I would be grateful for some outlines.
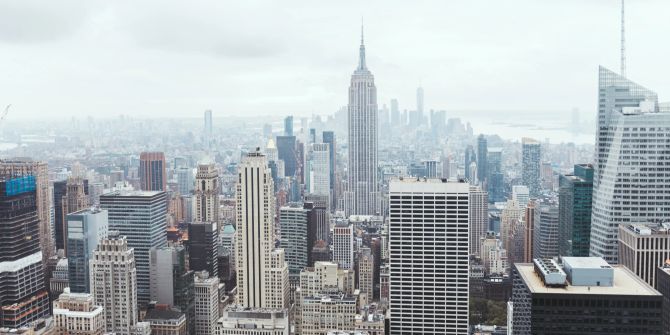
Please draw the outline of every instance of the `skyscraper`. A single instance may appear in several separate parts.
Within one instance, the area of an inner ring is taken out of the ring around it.
[[[117,231],[127,238],[127,244],[134,249],[134,263],[136,263],[137,298],[139,303],[143,305],[149,303],[150,293],[150,262],[149,257],[150,249],[162,247],[167,245],[167,238],[166,234],[167,224],[166,218],[167,210],[166,192],[152,191],[131,191],[125,190],[110,193],[100,196],[100,207],[108,211],[109,230]]]
[[[589,256],[590,242],[592,201],[593,181],[593,167],[589,164],[583,164],[579,165],[575,165],[573,174],[560,175],[559,180],[559,255],[564,256],[586,257]]]
[[[284,135],[287,136],[294,136],[293,127],[293,125],[294,121],[293,116],[286,116],[284,120]]]
[[[424,91],[423,87],[418,87],[416,91],[416,112],[417,110],[419,124],[423,123],[424,115]]]
[[[364,247],[360,249],[358,257],[358,269],[357,273],[358,277],[358,287],[361,294],[365,294],[365,297],[368,302],[372,302],[374,295],[374,289],[375,285],[374,278],[374,262],[375,264],[374,256],[369,248]]]
[[[279,221],[281,233],[281,240],[280,245],[285,251],[286,262],[288,263],[289,277],[293,283],[298,282],[300,271],[308,266],[308,254],[310,250],[308,246],[308,221],[309,211],[304,208],[302,204],[296,203],[292,203],[287,206],[281,207],[279,213]]]
[[[528,187],[531,197],[535,197],[539,196],[541,190],[540,175],[540,158],[541,160],[540,146],[539,142],[531,138],[524,137],[522,140],[522,184]]]
[[[285,177],[295,177],[298,166],[297,154],[296,147],[296,140],[295,136],[276,136],[276,145],[278,154],[278,158],[284,162],[284,169]]]
[[[103,307],[106,332],[112,332],[127,335],[131,334],[130,330],[136,323],[138,319],[137,288],[135,261],[133,249],[129,248],[126,236],[121,236],[115,231],[110,231],[107,238],[101,240],[96,251],[94,251],[91,266],[91,293],[94,298],[94,305]]]
[[[469,274],[469,217],[469,200],[470,184],[462,182],[445,182],[434,179],[424,181],[406,180],[392,180],[389,186],[390,277],[390,333],[395,334],[468,334]]]
[[[275,249],[275,232],[274,227],[275,203],[273,183],[265,156],[257,151],[248,154],[242,161],[239,167],[236,191],[237,233],[236,255],[237,267],[237,303],[248,308],[272,308],[279,309],[288,307],[289,299],[288,266],[284,261],[284,249]]]
[[[219,318],[219,279],[215,275],[211,276],[206,272],[197,272],[195,276],[195,317],[192,321],[195,325],[195,335],[209,335],[214,334],[216,323]]]
[[[365,49],[362,31],[361,32],[361,43],[359,51],[359,63],[351,78],[351,84],[349,90],[348,119],[348,190],[345,196],[345,211],[347,215],[357,214],[362,215],[375,215],[380,209],[380,199],[377,173],[378,161],[378,120],[376,87],[374,83],[374,77],[366,66]]]
[[[51,202],[47,163],[43,162],[27,160],[2,160],[0,163],[0,178],[14,178],[18,176],[24,176],[31,175],[35,178],[36,188],[36,197],[39,222],[39,234],[40,248],[43,254],[43,265],[48,259],[54,255],[55,249],[52,224],[50,217],[50,210]]]
[[[336,147],[337,145],[335,133],[332,131],[323,131],[322,137],[323,143],[328,144],[329,148],[329,166],[330,178],[331,200],[330,208],[336,208],[336,202],[338,198],[337,190],[335,186],[337,182],[336,177],[336,171],[337,167],[336,160]]]
[[[487,156],[488,150],[487,141],[483,134],[479,134],[477,141],[477,169],[478,167],[477,175],[479,180],[483,183],[485,182],[488,175],[487,168],[488,170],[488,163]]]
[[[139,170],[141,191],[166,191],[167,187],[166,164],[165,157],[163,152],[142,152],[140,155],[140,166]]]
[[[194,189],[194,180],[192,168],[186,167],[177,167],[176,170],[177,180],[178,186],[178,190],[181,195],[189,195]]]
[[[554,203],[541,203],[535,210],[533,246],[533,257],[543,259],[557,257],[559,253],[558,226],[558,205]]]
[[[211,164],[199,164],[196,176],[196,183],[194,195],[194,201],[193,222],[219,222],[219,202],[218,196],[220,192],[220,187],[218,175],[218,171],[214,164],[210,163]]]
[[[390,104],[390,118],[391,126],[394,127],[398,126],[400,122],[400,113],[397,99],[391,99]]]
[[[0,327],[18,328],[49,315],[49,297],[45,287],[44,272],[39,237],[39,219],[37,211],[35,176],[27,175],[22,177],[12,178],[5,178],[0,181],[0,317]]]
[[[53,221],[54,245],[57,250],[64,249],[65,247],[65,234],[64,229],[65,225],[64,218],[67,213],[63,213],[63,200],[67,192],[67,180],[53,181],[53,200],[54,214]]]
[[[330,184],[331,186],[330,177],[331,176],[330,169],[330,145],[327,143],[316,143],[311,145],[311,156],[312,156],[310,168],[311,168],[310,175],[310,187],[309,192],[312,194],[326,196],[329,200],[330,194]]]
[[[486,177],[487,185],[487,189],[489,193],[490,202],[501,202],[505,200],[505,195],[502,165],[502,148],[489,148],[487,154],[487,160],[488,166],[487,171],[488,175]]]
[[[341,269],[353,269],[354,263],[353,226],[347,221],[340,221],[335,224],[333,231],[333,262],[337,263]]]
[[[643,221],[662,221],[670,218],[670,202],[666,201],[670,193],[670,174],[665,172],[666,166],[670,165],[670,155],[666,155],[667,145],[667,136],[670,131],[670,108],[659,106],[657,94],[605,68],[599,67],[598,123],[594,169],[591,235],[590,242],[590,255],[602,257],[611,264],[618,263],[618,225]]]
[[[470,236],[469,241],[469,246],[470,254],[475,255],[480,255],[480,239],[485,236],[489,226],[488,209],[488,193],[477,186],[471,186],[469,196],[469,232]]]
[[[190,269],[197,271],[206,271],[214,275],[218,274],[219,232],[219,226],[217,222],[191,222],[188,229],[189,239],[188,244]]]
[[[90,293],[90,275],[89,262],[100,240],[106,238],[108,233],[108,214],[106,210],[101,210],[97,208],[86,209],[66,215],[67,229],[67,241],[66,245],[68,252],[67,256],[68,260],[68,273],[70,292],[75,293]]]
[[[152,248],[150,252],[150,292],[151,300],[161,304],[166,304],[178,310],[186,315],[187,321],[187,327],[192,334],[195,330],[195,291],[194,278],[195,272],[187,268],[186,250],[181,246],[169,247]]]
[[[468,145],[465,150],[464,158],[465,178],[468,180],[472,183],[472,179],[476,179],[476,176],[471,175],[469,167],[474,162],[476,163],[477,159],[476,154],[472,145]]]
[[[619,263],[629,269],[646,282],[653,287],[658,288],[657,283],[657,268],[670,259],[670,223],[634,223],[619,226]]]

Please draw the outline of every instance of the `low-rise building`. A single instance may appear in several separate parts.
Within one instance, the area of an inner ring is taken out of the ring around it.
[[[223,315],[217,322],[214,334],[217,335],[290,335],[290,327],[289,318],[286,310],[280,309],[252,309],[239,306],[230,306],[223,312]]]
[[[102,335],[105,331],[105,322],[104,318],[103,307],[94,305],[93,296],[87,293],[70,293],[69,288],[65,288],[64,292],[53,303],[53,317],[55,330],[55,334],[62,335],[68,335],[72,334],[83,335]]]

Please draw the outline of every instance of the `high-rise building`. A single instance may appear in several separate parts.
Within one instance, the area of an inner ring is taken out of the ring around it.
[[[670,335],[670,260],[666,260],[666,261],[662,266],[657,269],[657,289],[663,296],[663,335]]]
[[[67,258],[54,256],[48,261],[51,263],[56,263],[47,267],[47,271],[51,271],[51,276],[47,287],[49,292],[49,295],[52,301],[56,300],[61,293],[63,293],[65,288],[69,286],[69,278],[68,262]]]
[[[489,193],[489,202],[501,202],[505,200],[505,193],[502,169],[502,148],[489,148],[487,154],[487,162],[488,166],[486,179],[487,189]]]
[[[43,254],[43,264],[46,264],[48,259],[55,255],[54,232],[52,226],[50,210],[51,204],[51,199],[48,172],[48,165],[44,162],[13,159],[15,160],[0,160],[0,178],[15,178],[19,176],[24,176],[31,175],[35,178],[36,188],[36,198],[39,223],[39,234],[40,248]]]
[[[155,191],[139,191],[121,190],[100,196],[100,207],[108,211],[109,230],[118,231],[121,235],[126,236],[129,247],[134,249],[134,255],[137,273],[137,298],[140,305],[145,305],[149,302],[150,292],[150,249],[167,246],[167,214],[167,201],[165,192]]]
[[[670,108],[659,106],[657,94],[607,69],[600,67],[599,73],[598,120],[594,169],[591,236],[590,241],[590,255],[602,257],[611,264],[618,264],[618,225],[646,221],[662,221],[670,219],[670,202],[657,200],[667,198],[670,194],[670,175],[663,170],[670,162],[670,155],[665,154],[667,134],[670,133]]]
[[[293,127],[294,121],[293,116],[286,116],[284,120],[284,135],[287,136],[294,136]]]
[[[54,213],[53,218],[53,230],[55,246],[56,250],[64,250],[65,246],[64,229],[65,224],[64,219],[66,213],[63,213],[63,200],[67,192],[67,180],[53,181],[53,209]]]
[[[495,233],[491,232],[482,238],[481,245],[480,258],[485,269],[487,275],[496,274],[505,274],[508,267],[508,263],[506,251],[501,240],[496,237]]]
[[[353,225],[346,221],[338,221],[333,228],[333,235],[332,239],[333,243],[333,262],[337,263],[340,268],[345,269],[352,269],[354,262],[354,252],[353,229]]]
[[[524,218],[525,228],[523,242],[523,262],[526,263],[532,262],[532,259],[535,257],[534,252],[534,241],[535,235],[536,217],[536,213],[539,209],[537,208],[538,204],[534,201],[530,201],[527,206],[525,211]]]
[[[196,308],[194,278],[194,271],[187,268],[187,261],[186,250],[181,246],[169,247],[152,248],[150,254],[151,300],[161,304],[167,305],[185,314],[187,321],[187,329],[192,333],[196,330],[194,321],[196,312]]]
[[[670,223],[664,223],[660,224],[656,223],[647,222],[645,223],[633,223],[619,226],[618,239],[619,237],[619,260],[620,264],[625,266],[646,282],[653,287],[657,287],[656,278],[656,271],[658,267],[663,265],[666,260],[670,259]]]
[[[194,197],[193,222],[219,222],[219,205],[218,196],[220,192],[220,185],[218,171],[214,164],[210,163],[211,164],[199,164],[195,180],[196,182]]]
[[[90,293],[90,275],[89,262],[97,248],[98,242],[107,237],[108,229],[108,214],[106,210],[101,210],[97,208],[91,208],[71,213],[66,216],[67,228],[67,241],[66,245],[67,249],[69,287],[71,293]]]
[[[365,247],[359,250],[358,261],[358,287],[361,294],[365,294],[366,299],[371,302],[374,297],[374,290],[375,286],[374,277],[374,265],[375,263],[374,256],[369,248]]]
[[[188,321],[185,314],[176,310],[168,309],[155,309],[157,308],[148,310],[143,320],[150,324],[151,334],[172,335],[186,335],[193,334],[193,332],[189,332],[188,327]]]
[[[218,274],[218,270],[219,234],[219,227],[217,222],[193,222],[189,224],[188,233],[189,237],[188,244],[190,269],[197,271],[206,271],[213,274]]]
[[[332,131],[323,131],[322,137],[323,143],[328,144],[329,156],[329,166],[330,178],[331,200],[330,208],[336,208],[335,203],[338,197],[337,190],[335,186],[337,182],[336,177],[337,163],[336,165],[337,149],[337,145],[335,133]]]
[[[551,258],[559,256],[559,246],[558,233],[559,217],[557,204],[553,203],[541,203],[535,211],[533,246],[533,258]]]
[[[522,211],[517,202],[513,200],[507,200],[505,206],[502,210],[500,216],[500,237],[505,249],[509,249],[510,237],[513,228],[520,219]]]
[[[346,194],[345,207],[346,215],[373,215],[380,211],[380,199],[377,173],[378,165],[378,123],[376,87],[374,83],[374,77],[367,67],[366,62],[364,40],[361,34],[361,43],[359,51],[359,63],[351,78],[351,84],[349,90],[348,119],[348,169],[347,173],[348,179],[348,190]]]
[[[589,164],[583,164],[579,165],[575,165],[573,174],[560,175],[559,180],[559,255],[564,256],[589,257],[590,243],[592,198],[593,184],[593,167]]]
[[[528,187],[523,185],[512,185],[512,200],[515,200],[523,212],[521,217],[523,217],[523,213],[525,213],[525,209],[530,201],[530,193]]]
[[[208,273],[203,271],[204,272],[197,272],[195,276],[195,317],[194,321],[195,325],[195,335],[210,335],[214,334],[216,323],[219,317],[219,279],[215,276],[210,277]]]
[[[140,155],[140,165],[139,169],[140,185],[141,190],[146,191],[167,191],[167,185],[166,164],[165,157],[163,152],[142,152]]]
[[[100,241],[91,261],[91,293],[94,298],[93,305],[103,307],[106,332],[113,332],[118,334],[131,335],[131,327],[136,324],[138,319],[137,288],[135,260],[133,248],[129,247],[127,237],[119,235],[117,231],[110,231],[107,238]]]
[[[400,113],[399,109],[398,100],[396,99],[391,99],[390,104],[390,118],[391,126],[395,127],[399,125],[400,121]]]
[[[39,319],[45,317],[49,314],[49,296],[45,288],[44,269],[42,262],[43,256],[40,250],[39,231],[39,221],[37,202],[35,177],[31,175],[26,175],[22,177],[0,179],[0,284],[0,327],[19,328]]]
[[[662,297],[658,292],[623,266],[609,266],[603,259],[596,257],[564,257],[562,267],[553,260],[535,258],[532,263],[516,263],[513,268],[513,289],[511,302],[508,308],[508,329],[513,334],[525,335],[536,334],[660,334],[662,319],[661,313]]]
[[[61,204],[62,206],[61,214],[64,216],[60,220],[63,225],[61,229],[63,239],[62,243],[66,256],[68,252],[67,247],[67,242],[68,238],[67,234],[68,230],[67,226],[67,214],[73,213],[88,207],[88,198],[85,191],[85,185],[86,181],[78,177],[70,177],[66,183],[66,192],[63,196]]]
[[[477,174],[478,178],[481,182],[485,182],[488,175],[488,162],[487,157],[488,149],[487,140],[482,133],[477,137],[477,165],[478,169]]]
[[[194,178],[192,169],[188,167],[178,167],[176,170],[178,190],[181,195],[189,195],[194,189]]]
[[[280,245],[285,251],[286,261],[288,263],[289,277],[292,283],[297,282],[301,270],[308,266],[308,256],[310,248],[308,245],[308,240],[309,210],[305,209],[303,205],[298,203],[292,203],[287,206],[281,207],[279,213],[279,221],[281,234]]]
[[[522,184],[529,188],[530,197],[536,197],[540,195],[541,190],[540,167],[541,152],[540,147],[540,142],[531,138],[524,137],[522,140]]]
[[[476,154],[472,145],[468,145],[465,150],[464,159],[465,177],[469,182],[470,180],[472,185],[472,179],[477,179],[471,173],[469,168],[473,161],[476,165],[477,159]]]
[[[57,334],[99,335],[105,334],[105,323],[103,307],[94,304],[94,300],[92,295],[88,293],[71,293],[69,288],[66,288],[64,292],[53,303],[53,316],[55,332]]]
[[[295,177],[298,166],[298,154],[296,148],[296,140],[295,136],[276,136],[276,145],[279,159],[284,162],[284,169],[285,177]]]
[[[424,109],[424,91],[423,87],[418,87],[416,91],[416,109],[418,116],[419,124],[423,123]]]
[[[204,113],[204,119],[203,138],[205,149],[209,149],[211,146],[213,132],[213,128],[212,111],[207,109]]]
[[[330,145],[327,143],[316,143],[311,145],[311,154],[312,158],[310,164],[311,168],[309,182],[309,193],[319,195],[330,197],[330,174]]]
[[[395,334],[468,334],[469,276],[469,252],[468,243],[469,237],[468,220],[470,184],[463,182],[445,182],[434,179],[424,181],[406,180],[391,180],[389,187],[390,279],[390,333]],[[421,272],[421,276],[417,277],[413,274]]]
[[[489,223],[488,212],[488,196],[487,192],[481,190],[481,188],[477,186],[471,186],[469,196],[469,232],[470,236],[469,241],[469,246],[470,254],[475,255],[480,255],[480,241],[485,235],[488,230]]]
[[[238,169],[238,182],[236,187],[237,237],[236,249],[237,275],[237,303],[248,308],[269,308],[280,309],[288,307],[289,299],[288,267],[285,261],[284,249],[275,249],[275,232],[274,227],[275,203],[273,183],[265,156],[258,151],[247,154],[243,159]]]

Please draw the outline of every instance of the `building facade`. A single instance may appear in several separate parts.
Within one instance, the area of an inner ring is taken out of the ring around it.
[[[89,262],[100,240],[106,238],[108,233],[108,214],[106,210],[101,210],[97,208],[91,208],[71,213],[66,216],[67,228],[67,241],[66,245],[67,249],[69,287],[71,293],[90,293],[90,275]]]
[[[619,226],[618,237],[619,235],[619,260],[620,264],[625,266],[646,282],[653,287],[657,287],[656,282],[656,271],[658,267],[663,265],[666,260],[670,259],[670,223],[666,222],[661,224],[653,223],[633,223]]]
[[[529,188],[530,197],[536,197],[540,195],[541,190],[540,167],[541,154],[540,143],[535,139],[523,137],[522,142],[522,184]]]
[[[83,335],[101,335],[105,333],[105,323],[103,307],[94,304],[94,300],[92,295],[87,293],[72,293],[66,288],[63,294],[60,295],[58,299],[53,302],[53,317],[55,332],[58,335],[68,335],[72,334]]]
[[[559,182],[559,255],[566,256],[584,257],[589,256],[590,250],[591,217],[592,205],[593,179],[593,167],[589,164],[584,164],[580,165],[574,165],[574,174],[560,175]]]

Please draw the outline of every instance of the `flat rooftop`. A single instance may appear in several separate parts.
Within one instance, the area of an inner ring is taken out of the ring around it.
[[[563,257],[562,259],[564,263],[569,263],[573,269],[594,269],[609,268],[611,267],[605,260],[600,257]]]
[[[119,190],[107,193],[106,193],[100,196],[122,196],[127,197],[131,196],[138,197],[151,197],[164,192],[162,191],[152,191],[132,190]]]
[[[399,192],[422,193],[469,193],[470,189],[470,184],[464,181],[451,180],[431,178],[422,178],[408,177],[406,178],[393,178],[389,184],[389,192]]]
[[[623,266],[612,266],[614,273],[614,280],[612,286],[576,286],[568,285],[565,287],[547,287],[539,276],[535,273],[533,264],[529,263],[517,263],[516,266],[520,275],[528,287],[531,293],[566,294],[607,295],[628,295],[659,296],[661,294],[629,270]]]

